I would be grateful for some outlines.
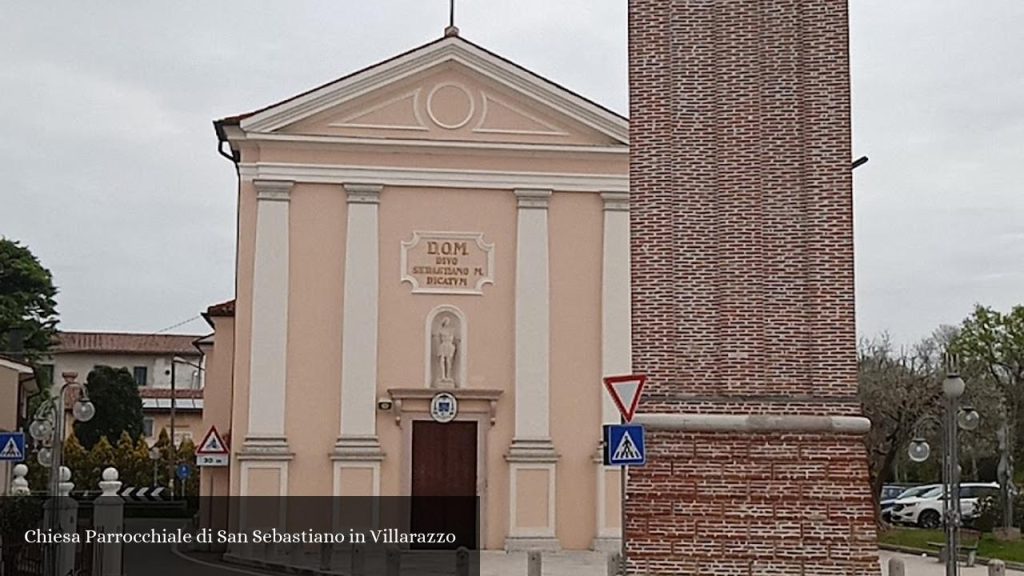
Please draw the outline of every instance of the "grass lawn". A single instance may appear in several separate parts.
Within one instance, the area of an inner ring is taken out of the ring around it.
[[[945,538],[944,532],[940,530],[928,530],[912,528],[893,528],[879,533],[879,543],[902,546],[937,552],[938,549],[928,546],[927,542],[943,542]],[[978,548],[978,556],[1024,563],[1024,540],[1013,542],[999,542],[990,534],[984,534]]]

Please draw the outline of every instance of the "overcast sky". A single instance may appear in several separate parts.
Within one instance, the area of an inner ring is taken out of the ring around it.
[[[272,103],[440,37],[448,17],[446,0],[315,1],[123,1],[5,2],[0,10],[0,235],[25,243],[54,274],[63,329],[155,332],[192,318],[211,304],[233,297],[236,177],[232,164],[217,154],[212,120]],[[1024,299],[1024,3],[1017,0],[954,1],[949,0],[850,0],[855,157],[867,154],[871,161],[855,171],[858,332],[867,337],[888,329],[899,343],[914,341],[942,323],[958,323],[977,301],[1005,310]],[[626,0],[460,0],[456,16],[463,36],[623,114],[628,110]],[[172,332],[205,332],[205,323],[195,319]]]

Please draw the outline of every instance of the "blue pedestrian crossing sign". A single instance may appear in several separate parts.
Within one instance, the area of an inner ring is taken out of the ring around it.
[[[609,466],[622,465],[638,466],[646,464],[645,438],[643,425],[636,425],[626,424],[622,425],[604,425],[604,445],[603,450],[604,464]]]
[[[20,462],[25,460],[25,440],[24,433],[20,432],[5,432],[0,434],[0,461]]]

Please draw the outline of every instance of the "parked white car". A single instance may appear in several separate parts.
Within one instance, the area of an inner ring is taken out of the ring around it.
[[[937,487],[941,487],[941,484],[930,484],[904,488],[892,486],[892,488],[900,490],[888,498],[886,498],[884,488],[880,503],[880,510],[882,519],[887,522],[893,522],[891,515],[892,509],[898,500],[919,496]]]
[[[943,493],[943,485],[938,485],[930,490],[916,496],[904,497],[897,500],[892,507],[890,515],[893,523],[916,525],[923,528],[937,528],[942,525]],[[978,514],[978,504],[980,498],[991,495],[998,495],[999,487],[998,483],[963,483],[960,487],[960,503],[963,520],[970,520]]]

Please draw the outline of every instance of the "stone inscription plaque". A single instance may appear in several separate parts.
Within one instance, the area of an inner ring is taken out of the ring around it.
[[[402,281],[411,283],[412,293],[482,294],[483,285],[493,283],[493,245],[484,242],[482,233],[446,232],[418,232],[413,232],[411,240],[401,242],[401,257]]]

